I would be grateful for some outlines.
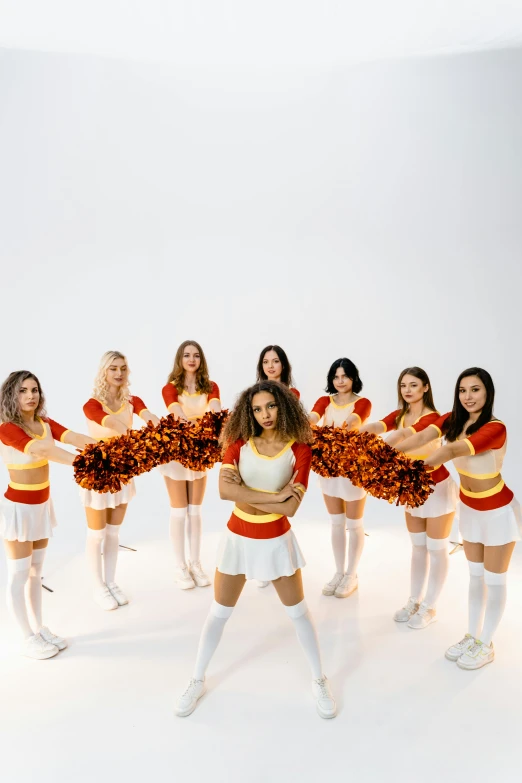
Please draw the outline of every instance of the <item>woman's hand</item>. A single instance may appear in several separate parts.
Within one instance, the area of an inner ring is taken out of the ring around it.
[[[184,412],[180,403],[174,403],[170,408],[169,406],[169,411],[174,417],[176,421],[178,420],[187,422],[188,419]]]
[[[294,483],[298,472],[296,471],[293,475],[291,479],[288,483],[277,495],[277,502],[283,502],[290,498],[294,498],[301,502],[302,498],[302,492],[299,488],[303,485]]]
[[[231,468],[221,468],[221,475],[226,483],[240,485],[242,484],[242,480],[238,469],[236,460],[234,460],[235,471]]]

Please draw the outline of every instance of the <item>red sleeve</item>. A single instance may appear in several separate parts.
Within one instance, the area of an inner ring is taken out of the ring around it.
[[[33,439],[20,427],[13,423],[9,422],[0,424],[0,439],[3,444],[14,448],[25,453],[25,449],[29,443],[31,443]]]
[[[313,407],[312,412],[318,414],[320,420],[323,417],[326,410],[330,403],[330,397],[326,396],[322,396],[324,397],[319,398]]]
[[[222,461],[222,467],[234,468],[234,461],[239,466],[240,453],[242,446],[246,444],[241,438],[228,446],[223,456]]]
[[[360,398],[355,404],[352,413],[358,416],[362,425],[368,418],[371,412],[371,402],[366,398]]]
[[[178,402],[178,392],[176,387],[173,383],[169,382],[163,387],[162,391],[162,395],[167,408],[172,404]]]
[[[83,407],[83,411],[87,419],[91,420],[101,425],[102,425],[105,418],[109,415],[103,408],[101,404],[97,399],[91,398]]]
[[[297,470],[297,475],[293,483],[301,483],[306,489],[308,486],[308,479],[311,467],[312,455],[312,451],[309,445],[301,443],[295,443],[291,446],[295,457],[294,474]]]
[[[452,413],[449,412],[439,417],[434,421],[430,422],[430,425],[434,427],[438,430],[440,436],[442,436],[443,430],[444,425]]]
[[[212,387],[211,391],[208,396],[208,401],[214,399],[218,401],[220,401],[220,394],[218,385],[214,382],[211,382]]]
[[[133,411],[136,415],[140,415],[142,411],[147,410],[147,406],[145,404],[142,399],[136,396],[131,396],[129,401],[133,407]]]
[[[297,398],[299,401],[300,397],[300,392],[295,388],[291,387],[290,390]]]
[[[397,426],[396,421],[398,415],[399,415],[400,411],[398,408],[397,410],[389,414],[384,418],[380,420],[385,426],[385,432],[389,432],[393,430],[396,430]]]
[[[63,442],[63,437],[69,430],[53,420],[49,418],[46,418],[45,421],[49,424],[53,438],[58,441]]]
[[[494,421],[484,425],[476,432],[464,440],[470,447],[471,454],[478,454],[493,449],[498,449],[502,447],[506,440],[506,427],[502,422]]]
[[[421,417],[419,421],[410,426],[412,430],[417,433],[422,431],[432,424],[436,424],[441,417],[438,412],[434,411]]]

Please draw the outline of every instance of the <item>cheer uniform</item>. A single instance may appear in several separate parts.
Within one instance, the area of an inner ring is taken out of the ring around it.
[[[319,424],[322,420],[322,426],[328,426],[341,427],[351,415],[356,415],[359,419],[358,423],[354,429],[358,429],[369,417],[371,410],[371,402],[366,398],[360,398],[353,402],[341,406],[335,403],[332,396],[322,396],[315,404],[311,413],[317,417],[314,424]],[[348,478],[342,477],[327,478],[319,475],[319,484],[324,495],[341,499],[348,502],[360,500],[366,496],[365,490],[353,485]]]
[[[39,471],[38,477],[43,480],[36,483],[10,481],[0,506],[0,534],[5,540],[28,541],[36,541],[52,537],[54,528],[57,524],[50,494],[48,459],[44,458],[37,458],[29,453],[30,446],[37,441],[51,445],[55,440],[62,442],[65,434],[70,431],[50,418],[38,418],[44,429],[43,435],[29,434],[21,427],[13,423],[1,423],[0,428],[0,454],[4,463],[9,471],[24,471],[24,477],[30,478],[35,475],[34,471]]]

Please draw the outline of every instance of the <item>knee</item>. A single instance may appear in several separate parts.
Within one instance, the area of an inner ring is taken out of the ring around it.
[[[484,580],[486,585],[490,586],[501,585],[505,585],[507,582],[507,572],[500,573],[492,572],[488,570],[484,569]]]
[[[227,620],[232,614],[235,607],[222,604],[215,600],[213,600],[209,612],[211,616],[224,620]]]
[[[442,551],[447,550],[448,546],[448,538],[435,539],[428,536],[426,536],[426,543],[427,549],[431,552]]]
[[[470,577],[474,577],[480,579],[484,579],[485,572],[484,563],[480,562],[468,561],[468,565],[470,574]]]
[[[427,536],[426,532],[410,532],[410,537],[413,547],[417,547],[419,548],[423,547],[427,547]]]
[[[308,607],[305,598],[298,603],[294,605],[290,606],[285,606],[285,611],[289,617],[293,620],[299,619],[308,613]]]
[[[346,529],[350,531],[355,530],[361,530],[364,526],[364,522],[363,517],[357,519],[353,519],[349,517],[346,517],[345,520]]]

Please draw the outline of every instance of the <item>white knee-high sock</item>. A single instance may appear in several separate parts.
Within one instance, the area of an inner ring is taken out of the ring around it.
[[[205,673],[209,663],[220,641],[227,621],[233,613],[234,607],[227,607],[220,604],[214,600],[211,605],[210,610],[201,633],[193,676],[194,679],[201,680],[205,679]]]
[[[318,679],[323,677],[321,657],[316,630],[307,606],[306,600],[304,600],[293,606],[285,606],[285,611],[292,620],[299,640],[307,658],[311,669],[313,679]]]
[[[192,563],[199,563],[200,559],[201,538],[202,524],[201,510],[202,506],[200,505],[189,504],[187,508],[188,518],[189,523],[188,528],[190,559]]]
[[[106,532],[106,528],[98,530],[87,528],[86,555],[87,563],[93,582],[94,589],[104,587],[103,571],[102,566],[102,545],[105,539]]]
[[[31,565],[31,556],[18,559],[7,559],[7,573],[8,577],[7,586],[7,605],[9,611],[16,621],[25,639],[34,635],[29,623],[25,598],[25,585],[29,577]]]
[[[410,593],[412,598],[419,604],[423,599],[428,571],[428,565],[427,536],[425,532],[413,533],[409,532],[412,543],[411,576],[411,586]]]
[[[363,518],[355,520],[346,517],[346,526],[349,535],[348,556],[348,562],[346,572],[349,576],[356,576],[358,567],[364,547],[365,542],[365,538]]]
[[[185,520],[187,513],[187,507],[179,508],[170,507],[170,512],[169,531],[174,553],[175,563],[176,567],[181,567],[186,565],[185,554]]]
[[[429,556],[429,573],[428,584],[425,599],[426,604],[433,608],[438,600],[446,579],[449,567],[449,557],[448,538],[438,539],[433,539],[427,536],[427,549]]]
[[[115,578],[119,549],[119,538],[121,525],[116,525],[108,524],[106,527],[106,534],[103,549],[104,571],[106,584],[111,584],[115,582]]]
[[[331,540],[337,574],[344,574],[346,562],[346,523],[344,514],[330,514],[331,524]]]
[[[26,584],[25,589],[26,604],[29,610],[30,620],[30,624],[35,634],[39,633],[42,626],[42,593],[43,593],[41,580],[44,562],[47,550],[45,547],[40,549],[33,549],[29,578]]]
[[[487,588],[487,597],[484,623],[480,638],[483,643],[487,645],[491,644],[494,635],[502,618],[505,609],[507,594],[507,572],[501,573],[496,573],[484,570],[484,581]]]
[[[486,589],[484,579],[484,562],[478,562],[468,561],[470,576],[468,599],[468,633],[475,638],[480,638],[484,620],[486,601]]]

